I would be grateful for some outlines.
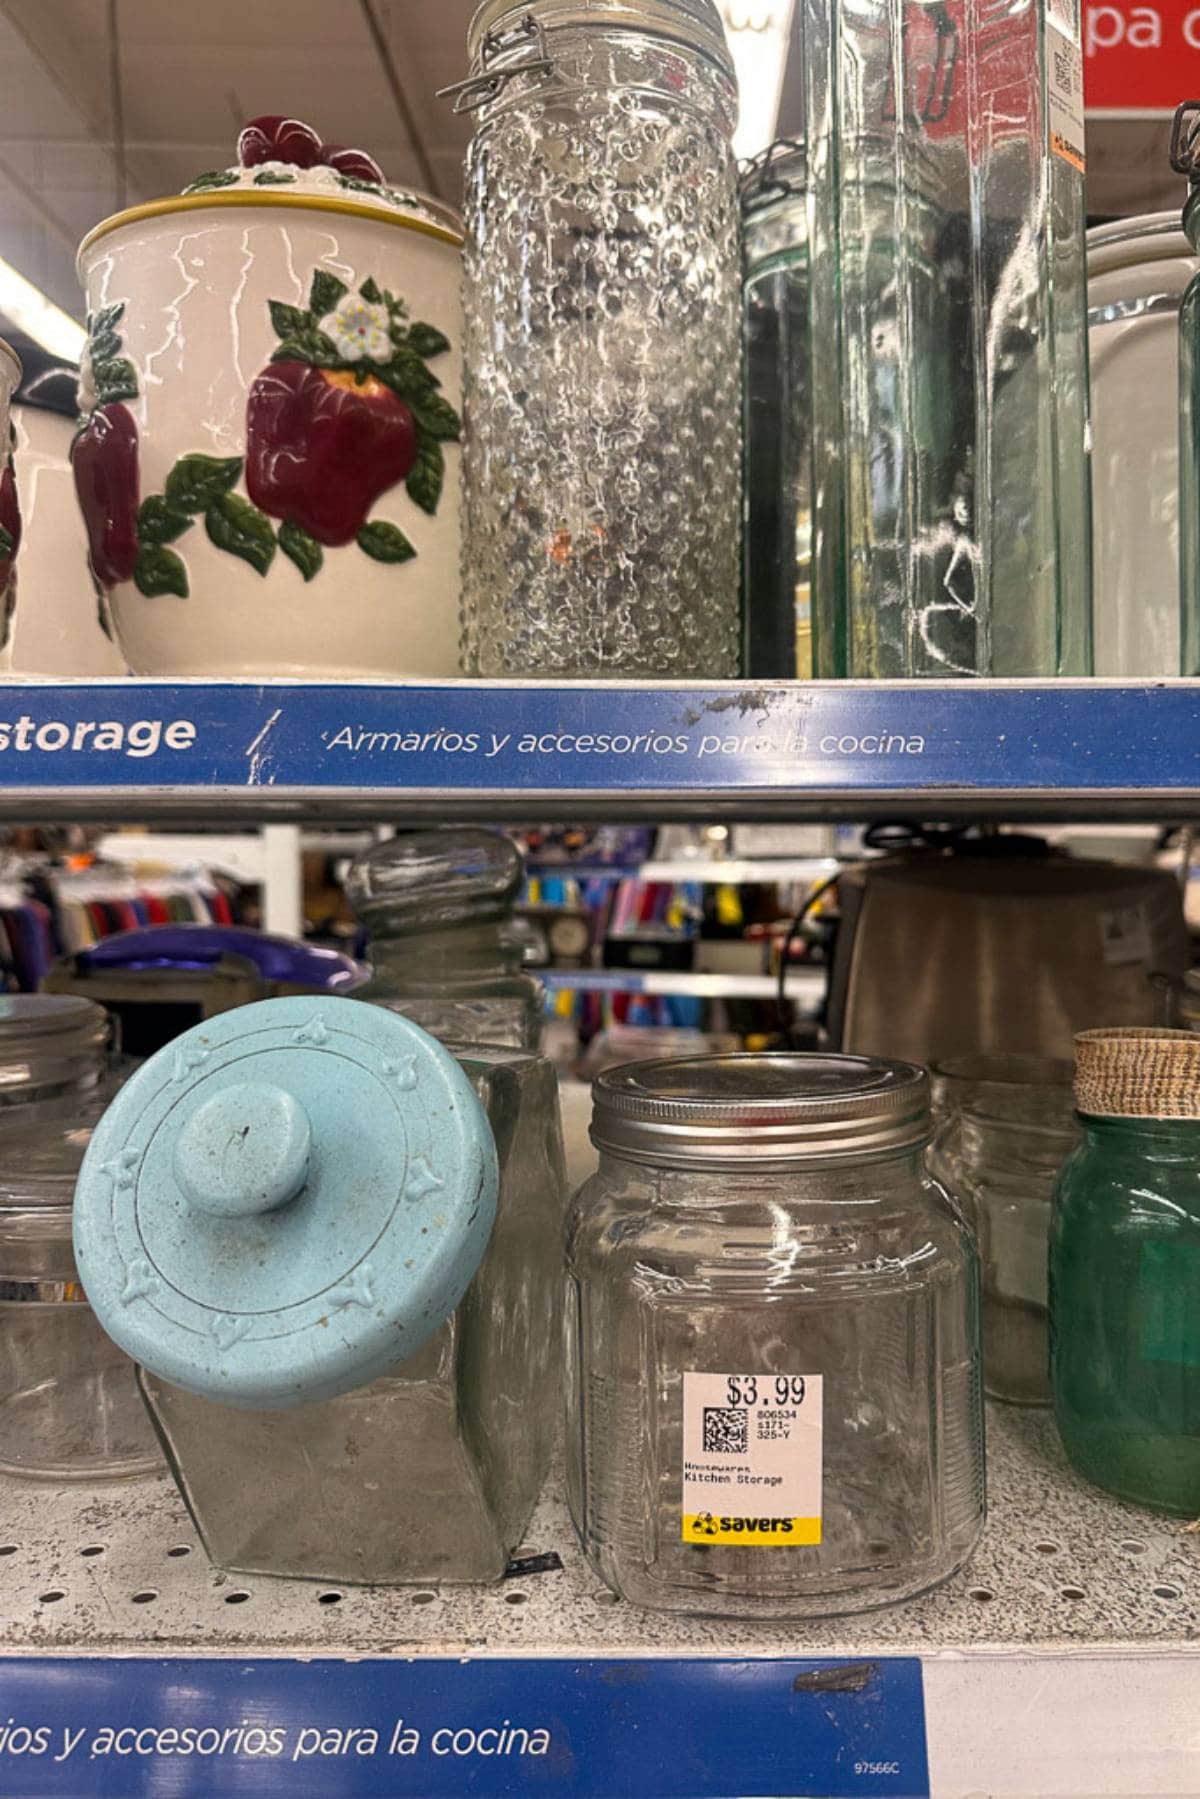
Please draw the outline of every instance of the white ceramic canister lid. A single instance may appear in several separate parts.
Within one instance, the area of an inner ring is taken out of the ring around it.
[[[120,228],[157,216],[212,208],[233,209],[262,206],[334,212],[373,219],[440,238],[459,247],[462,242],[462,219],[457,210],[426,194],[389,185],[377,163],[365,152],[323,145],[313,130],[298,120],[279,119],[248,124],[238,138],[238,164],[200,174],[179,193],[128,207],[97,224],[83,239],[79,252],[80,278],[85,279],[85,257],[97,242]],[[277,127],[273,140],[262,129],[263,124]],[[325,155],[341,160],[344,166],[320,160]]]

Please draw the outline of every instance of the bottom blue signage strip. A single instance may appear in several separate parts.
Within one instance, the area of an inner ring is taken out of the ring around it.
[[[0,1660],[0,1799],[126,1799],[288,1794],[290,1799],[440,1799],[441,1795],[520,1796],[543,1793],[591,1799],[869,1799],[929,1799],[921,1664],[918,1659],[530,1659],[333,1661],[29,1657]]]

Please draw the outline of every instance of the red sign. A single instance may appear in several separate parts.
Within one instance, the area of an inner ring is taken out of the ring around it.
[[[1180,101],[1200,97],[1200,0],[1149,0],[1143,5],[1130,0],[1083,0],[1082,15],[1085,102],[1089,113],[1146,115],[1173,112]]]

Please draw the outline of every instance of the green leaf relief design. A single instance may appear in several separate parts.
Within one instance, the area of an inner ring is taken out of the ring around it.
[[[12,557],[14,553],[14,542],[11,533],[0,524],[0,557],[6,560]]]
[[[93,376],[98,404],[106,404],[117,401],[136,398],[138,394],[137,375],[132,363],[125,358],[118,357],[93,362]]]
[[[418,507],[431,516],[436,514],[444,483],[445,461],[440,442],[422,433],[419,437],[417,459],[407,479],[406,488],[410,497]]]
[[[150,495],[142,503],[138,514],[137,527],[139,540],[142,545],[162,545],[172,542],[191,527],[192,520],[188,513],[171,505],[166,498],[160,495]]]
[[[373,277],[368,277],[361,285],[358,290],[360,297],[369,303],[376,304],[381,302],[382,296],[381,292]]]
[[[87,322],[89,334],[94,338],[104,333],[113,331],[123,317],[125,309],[125,301],[113,303],[100,309],[93,315],[89,315]]]
[[[254,176],[254,185],[264,186],[293,184],[296,178],[293,174],[271,172],[267,169]]]
[[[232,492],[224,492],[215,498],[205,511],[205,525],[209,537],[216,546],[245,560],[261,575],[265,576],[272,562],[276,548],[276,539],[268,518],[247,500]]]
[[[278,533],[279,547],[300,571],[306,583],[320,571],[324,559],[321,545],[292,521],[285,521]]]
[[[216,458],[200,453],[193,453],[181,457],[170,471],[164,484],[166,499],[172,508],[190,514],[202,512],[235,484],[241,473],[243,462],[242,457]]]
[[[186,568],[181,558],[172,550],[159,543],[142,543],[134,569],[134,582],[141,593],[147,597],[171,594],[184,599],[190,597]]]
[[[415,557],[416,551],[406,536],[397,526],[386,521],[372,521],[363,526],[357,534],[356,540],[360,548],[373,559],[382,563],[403,563]]]
[[[269,303],[269,311],[272,325],[278,336],[283,339],[300,336],[314,328],[311,315],[297,307],[271,299]]]
[[[122,346],[120,337],[111,329],[90,335],[89,345],[93,362],[106,361],[118,357]]]
[[[446,335],[434,326],[424,322],[413,322],[408,331],[408,344],[420,357],[430,357],[446,353],[450,348],[450,341]]]
[[[307,362],[316,366],[338,366],[340,359],[336,347],[324,333],[313,327],[285,339],[272,354],[271,361],[294,360]]]
[[[309,298],[309,309],[315,319],[319,319],[332,311],[349,290],[345,283],[328,271],[319,268],[313,275]]]
[[[426,396],[410,401],[414,415],[420,427],[434,438],[453,441],[458,439],[461,429],[461,423],[458,413],[440,394],[433,392]]]
[[[239,178],[239,172],[228,170],[213,170],[202,173],[183,189],[182,194],[187,195],[235,185]]]
[[[385,365],[371,365],[370,372],[410,404],[419,403],[436,396],[438,381],[420,360],[410,355],[398,355]]]

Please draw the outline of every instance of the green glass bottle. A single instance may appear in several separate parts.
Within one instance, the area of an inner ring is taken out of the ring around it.
[[[1051,1377],[1056,1419],[1069,1460],[1084,1477],[1127,1500],[1191,1518],[1200,1515],[1200,1039],[1191,1033],[1129,1029],[1085,1033],[1077,1039],[1076,1098],[1084,1140],[1059,1175],[1051,1224],[1049,1270]]]

